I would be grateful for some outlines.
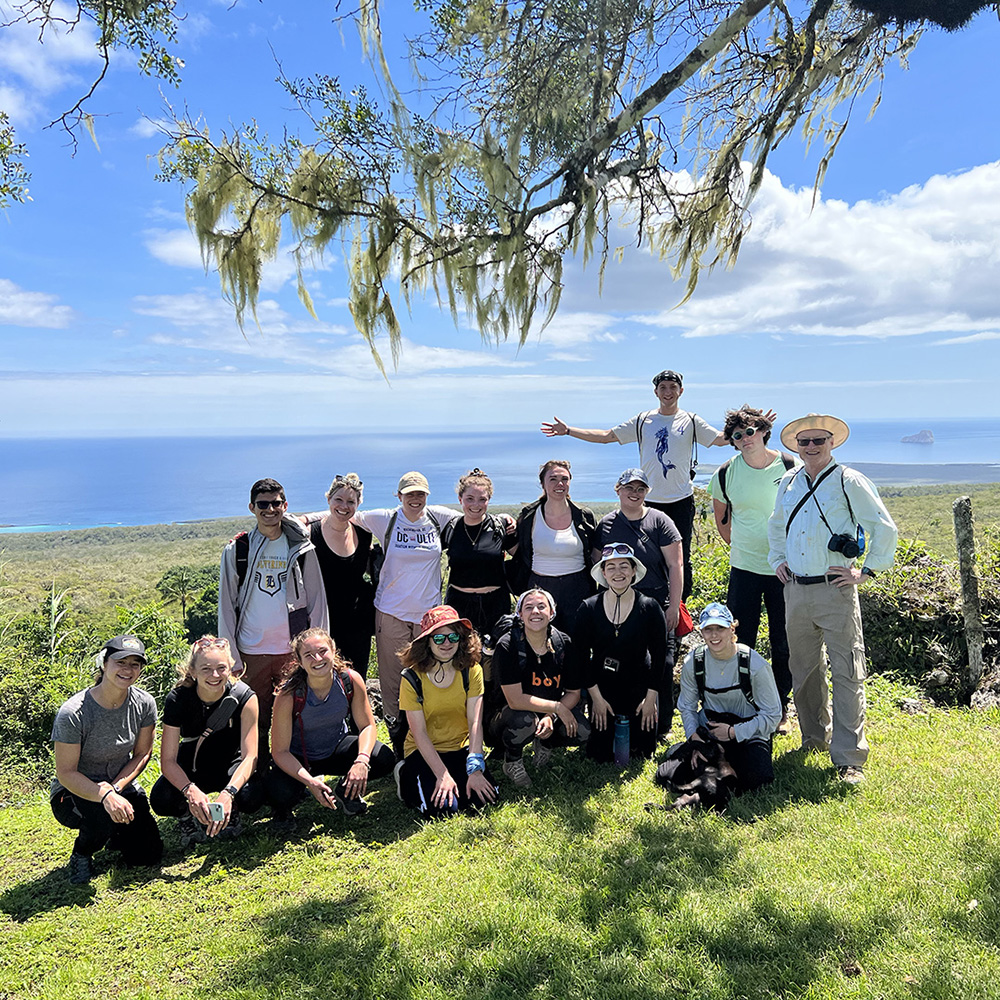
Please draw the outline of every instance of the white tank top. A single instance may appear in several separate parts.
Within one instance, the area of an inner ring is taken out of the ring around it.
[[[554,530],[547,525],[539,507],[533,519],[532,538],[533,555],[532,560],[532,571],[542,576],[563,576],[578,572],[585,568],[584,548],[583,543],[572,524],[566,529]]]

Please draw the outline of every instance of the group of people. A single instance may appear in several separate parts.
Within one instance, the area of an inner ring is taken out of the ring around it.
[[[163,708],[160,775],[147,800],[136,779],[151,758],[157,713],[154,699],[135,685],[147,656],[136,636],[116,636],[99,652],[96,683],[62,705],[53,727],[56,768],[51,807],[60,823],[80,830],[70,861],[71,882],[89,881],[93,853],[106,844],[120,848],[127,864],[156,864],[163,847],[152,812],[179,819],[181,842],[239,833],[243,817],[269,803],[277,824],[289,824],[296,804],[309,793],[320,805],[352,815],[366,811],[367,782],[394,774],[400,799],[428,819],[496,802],[501,790],[486,761],[487,744],[514,785],[530,787],[525,750],[536,770],[547,767],[556,748],[578,745],[597,762],[618,759],[623,738],[630,754],[651,757],[673,718],[675,641],[689,591],[697,446],[730,444],[738,453],[717,470],[709,486],[719,532],[731,548],[727,603],[712,603],[700,615],[702,645],[688,654],[681,668],[678,706],[686,738],[717,740],[737,771],[740,792],[772,780],[771,743],[794,692],[804,748],[828,750],[844,781],[861,781],[868,747],[864,735],[864,652],[856,587],[892,563],[896,529],[870,481],[831,459],[850,431],[838,417],[810,414],[786,425],[780,439],[794,456],[768,448],[774,414],[747,406],[728,412],[722,432],[679,407],[683,376],[666,370],[652,380],[659,406],[606,431],[574,429],[556,417],[542,432],[597,442],[638,443],[641,465],[623,471],[614,486],[620,507],[601,518],[570,500],[571,462],[552,459],[540,469],[541,496],[514,518],[488,512],[493,483],[479,468],[459,479],[460,511],[428,504],[430,484],[419,471],[400,477],[395,508],[363,510],[363,483],[354,473],[333,479],[325,512],[291,517],[281,483],[267,478],[252,484],[249,507],[257,523],[225,546],[220,569],[218,634],[195,641]],[[373,637],[387,743],[380,742],[366,680]],[[754,652],[763,603],[767,610],[772,664]],[[449,585],[442,605],[442,553],[448,557]],[[833,683],[832,715],[828,702],[826,657]]]

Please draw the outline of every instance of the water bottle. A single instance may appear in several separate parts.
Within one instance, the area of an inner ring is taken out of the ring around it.
[[[626,715],[616,715],[614,733],[614,760],[616,765],[623,766],[629,763],[630,755],[630,718]]]

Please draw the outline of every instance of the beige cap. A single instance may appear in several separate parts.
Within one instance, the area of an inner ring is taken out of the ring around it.
[[[416,471],[412,471],[403,475],[399,481],[397,489],[397,493],[402,494],[419,491],[429,494],[430,490],[428,481],[424,475]]]

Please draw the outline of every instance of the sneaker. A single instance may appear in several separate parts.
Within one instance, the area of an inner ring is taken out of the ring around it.
[[[541,769],[547,767],[551,764],[553,756],[553,752],[551,748],[539,741],[534,742],[533,761],[536,768]]]
[[[400,774],[406,760],[400,759],[393,768],[393,775],[396,787],[397,795],[398,799],[402,802],[404,800],[401,789],[401,781]]]
[[[74,851],[71,855],[68,866],[68,880],[71,885],[84,885],[89,883],[93,876],[93,871],[91,857]]]
[[[842,766],[837,769],[840,780],[849,785],[857,785],[863,783],[865,779],[862,767],[852,766]]]
[[[336,787],[334,790],[334,797],[339,807],[347,817],[352,817],[364,814],[368,811],[368,805],[363,798],[346,798]]]
[[[526,770],[523,758],[510,761],[505,761],[502,767],[504,774],[513,781],[516,786],[520,788],[530,788],[532,785],[532,781]]]
[[[180,843],[182,848],[186,848],[195,843],[202,843],[206,841],[207,837],[204,827],[189,812],[178,818],[178,823]]]

